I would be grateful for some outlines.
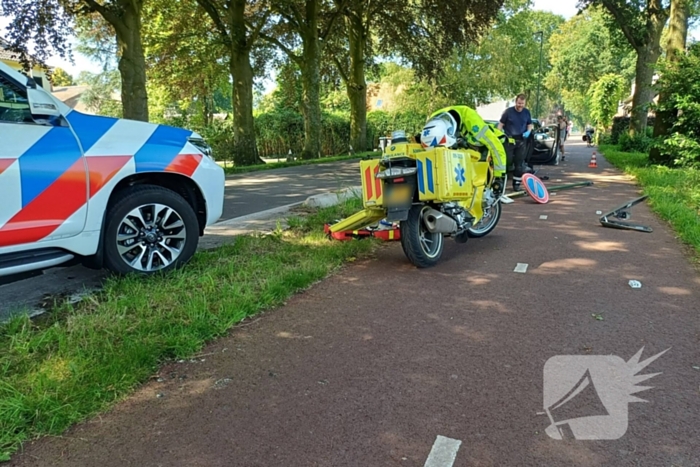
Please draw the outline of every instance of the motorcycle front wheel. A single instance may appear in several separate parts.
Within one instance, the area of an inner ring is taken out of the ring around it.
[[[467,230],[467,235],[472,238],[479,238],[487,235],[494,230],[500,219],[501,215],[501,202],[497,202],[485,209],[482,217],[479,222]]]
[[[419,268],[424,268],[431,267],[438,263],[444,248],[444,237],[442,233],[432,233],[427,230],[423,219],[424,213],[432,208],[426,205],[414,205],[409,211],[407,219],[400,223],[401,244],[404,252],[413,265]]]

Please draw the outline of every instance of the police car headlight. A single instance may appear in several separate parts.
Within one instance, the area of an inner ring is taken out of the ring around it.
[[[206,156],[213,160],[213,153],[211,148],[202,137],[191,137],[187,140],[190,143]]]

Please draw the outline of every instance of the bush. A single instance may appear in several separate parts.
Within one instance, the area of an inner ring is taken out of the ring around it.
[[[612,145],[612,137],[609,133],[605,133],[599,135],[598,146],[604,145]]]
[[[673,164],[680,167],[689,167],[700,168],[700,141],[679,133],[674,133],[660,144],[661,151],[673,155]]]
[[[302,114],[292,109],[284,108],[255,115],[256,140],[260,157],[286,159],[290,148],[295,155],[301,154],[304,144],[304,122]],[[355,152],[361,152],[379,147],[379,137],[390,135],[393,130],[405,130],[409,137],[419,132],[426,120],[426,115],[413,112],[398,112],[374,111],[367,114],[367,148],[353,148]],[[228,116],[226,120],[214,120],[210,126],[200,127],[183,117],[170,118],[165,124],[194,129],[205,138],[212,148],[214,156],[217,160],[231,160],[234,145],[232,116]],[[336,155],[345,154],[349,151],[350,139],[350,115],[345,112],[323,112],[322,117],[321,147],[323,155]]]
[[[234,149],[233,123],[231,119],[225,120],[214,120],[210,126],[203,127],[194,131],[198,131],[212,148],[212,152],[215,159],[221,161],[226,160],[230,160]]]
[[[663,67],[661,78],[657,84],[660,92],[669,96],[666,101],[660,102],[659,109],[677,114],[677,117],[670,130],[670,135],[660,145],[661,151],[671,155],[674,163],[681,166],[700,166],[700,83],[697,78],[700,74],[700,44],[696,43],[690,47],[687,53],[681,57],[676,65]]]
[[[627,133],[623,133],[619,136],[618,143],[621,150],[625,152],[635,152],[648,153],[654,140],[651,136],[638,136],[630,137]]]
[[[409,138],[422,130],[426,120],[427,115],[414,112],[395,112],[391,113],[384,111],[373,111],[368,113],[367,118],[367,141],[372,143],[372,148],[379,148],[379,137],[384,136],[390,136],[393,131],[398,130],[404,130]]]
[[[627,134],[629,129],[630,123],[630,117],[614,117],[613,120],[609,144],[615,145],[620,144],[620,138],[622,134]],[[653,133],[653,129],[655,122],[655,116],[649,116],[647,122],[647,136],[651,137]]]
[[[262,157],[286,157],[291,148],[293,154],[297,155],[302,152],[304,145],[304,120],[302,114],[293,110],[284,108],[257,115],[255,119],[256,135],[258,150]],[[321,150],[324,155],[335,155],[348,153],[350,144],[350,118],[346,113],[331,113],[323,112],[321,116]],[[353,148],[357,151],[361,151],[365,148]]]

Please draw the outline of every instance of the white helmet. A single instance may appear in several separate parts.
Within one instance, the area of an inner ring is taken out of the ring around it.
[[[434,147],[438,146],[451,147],[457,142],[457,123],[453,116],[448,113],[441,113],[427,121],[422,131],[420,140],[423,147]]]

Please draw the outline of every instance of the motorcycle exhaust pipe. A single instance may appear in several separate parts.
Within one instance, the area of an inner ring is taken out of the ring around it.
[[[455,220],[441,212],[434,209],[429,209],[424,214],[424,223],[428,231],[432,233],[441,233],[448,234],[456,232],[458,227]]]

